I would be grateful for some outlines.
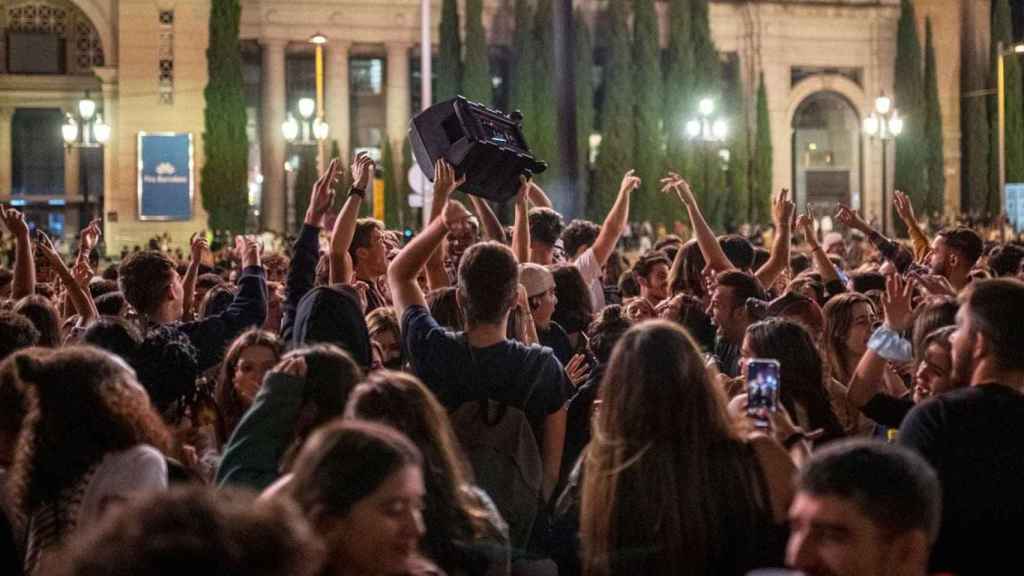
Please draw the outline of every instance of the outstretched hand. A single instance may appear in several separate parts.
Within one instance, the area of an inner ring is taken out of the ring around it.
[[[907,194],[897,189],[894,194],[894,203],[897,213],[903,221],[908,223],[916,221],[915,214],[912,203]]]
[[[913,279],[903,280],[897,273],[886,278],[886,291],[882,298],[882,305],[886,326],[895,331],[902,331],[908,329],[913,324],[912,304],[911,304],[914,287]]]
[[[442,198],[446,198],[460,186],[465,182],[465,175],[457,179],[455,175],[455,170],[448,162],[443,159],[438,159],[435,163],[434,194],[440,194]]]
[[[48,235],[41,230],[37,230],[36,236],[37,238],[37,245],[40,255],[44,257],[51,267],[58,269],[64,265],[63,261]]]
[[[306,224],[313,226],[320,226],[323,217],[330,208],[335,199],[334,187],[344,172],[337,158],[332,160],[327,169],[314,184],[305,220]]]
[[[374,160],[365,152],[360,152],[353,160],[351,167],[353,182],[353,187],[366,192],[376,168]]]
[[[856,211],[844,205],[840,205],[837,209],[836,216],[840,223],[849,228],[860,230],[866,232],[870,231],[870,227]]]
[[[788,188],[783,188],[773,197],[772,214],[773,222],[777,228],[788,225],[792,222],[793,214],[795,210],[795,205],[790,197],[790,192]]]
[[[28,238],[29,230],[23,214],[17,210],[13,208],[0,205],[0,216],[9,232],[17,238]]]
[[[621,182],[619,192],[620,194],[633,191],[639,188],[641,184],[641,178],[635,175],[635,169],[631,169],[625,173]]]
[[[79,252],[87,255],[95,248],[102,233],[100,227],[101,219],[94,219],[86,228],[82,230],[80,234],[79,247]]]
[[[667,192],[672,191],[685,206],[696,207],[697,203],[688,182],[675,172],[669,172],[668,175],[659,181],[662,185],[661,192]]]

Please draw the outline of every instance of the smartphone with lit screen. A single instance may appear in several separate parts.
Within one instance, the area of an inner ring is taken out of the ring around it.
[[[778,406],[778,396],[780,380],[780,365],[778,361],[771,359],[754,358],[746,361],[747,412],[757,428],[768,428],[770,412],[774,412]]]

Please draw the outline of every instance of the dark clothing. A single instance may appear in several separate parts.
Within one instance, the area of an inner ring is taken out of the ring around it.
[[[546,329],[542,330],[538,327],[537,332],[538,339],[541,345],[549,348],[554,352],[555,356],[563,366],[568,364],[574,353],[571,343],[567,334],[563,328],[555,322],[551,321]]]
[[[861,412],[870,419],[881,426],[892,428],[898,428],[915,405],[913,401],[909,396],[897,397],[881,393],[877,393],[861,408]]]
[[[565,446],[564,446],[560,478],[565,481],[579,457],[591,439],[591,419],[594,401],[597,397],[600,383],[603,377],[605,366],[600,365],[593,368],[587,381],[580,387],[568,402]]]
[[[360,279],[356,279],[363,282],[368,286],[366,293],[367,303],[365,313],[366,315],[379,308],[385,308],[391,305],[378,286],[377,281],[373,280]]]
[[[908,250],[901,250],[899,245],[883,236],[876,231],[872,230],[868,233],[868,238],[878,249],[881,255],[893,263],[900,273],[904,273],[913,262],[913,254]]]
[[[296,311],[292,329],[292,339],[290,343],[293,348],[315,343],[329,343],[337,345],[349,352],[357,363],[365,369],[369,368],[371,363],[371,347],[367,326],[357,296],[347,287],[332,287],[320,286],[308,292],[300,301]]]
[[[304,224],[293,246],[293,251],[286,278],[285,300],[282,306],[283,315],[281,329],[281,335],[284,342],[289,343],[293,338],[292,334],[299,304],[305,294],[311,290],[315,284],[316,268],[319,258],[319,227]]]
[[[259,266],[251,266],[242,270],[237,282],[238,291],[230,305],[222,313],[196,321],[181,324],[180,329],[189,339],[198,352],[199,368],[202,371],[214,366],[220,362],[228,344],[247,328],[261,326],[266,319],[267,289],[264,269]]]
[[[1009,387],[996,384],[984,384],[950,392],[921,403],[910,412],[899,431],[898,441],[918,452],[935,467],[942,485],[942,523],[938,540],[933,548],[930,565],[931,572],[948,572],[963,576],[1003,573],[1018,563],[1019,530],[1024,523],[1024,497],[1021,490],[1024,485],[1024,396]]]
[[[735,378],[741,376],[739,363],[740,357],[740,347],[732,344],[720,337],[716,342],[715,349],[715,355],[718,359],[719,368],[720,372],[731,378]]]
[[[410,306],[404,313],[401,324],[401,331],[405,352],[415,373],[449,411],[454,411],[465,402],[486,398],[507,404],[524,412],[542,450],[544,418],[562,408],[569,397],[571,389],[563,368],[551,350],[537,345],[527,346],[511,339],[485,348],[470,348],[463,334],[452,332],[440,326],[424,306]]]

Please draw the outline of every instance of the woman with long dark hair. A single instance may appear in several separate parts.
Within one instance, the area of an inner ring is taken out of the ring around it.
[[[109,507],[137,493],[167,488],[167,467],[164,455],[170,447],[169,434],[131,370],[122,360],[103,351],[85,347],[72,347],[51,351],[34,348],[11,355],[0,368],[5,387],[14,388],[22,406],[8,406],[3,409],[21,410],[22,420],[7,486],[18,520],[23,522],[27,536],[25,574],[45,574],[52,555],[78,527],[97,523]]]
[[[741,575],[756,567],[780,565],[786,535],[780,533],[792,495],[790,483],[795,470],[785,450],[764,434],[745,439],[728,415],[723,394],[710,380],[697,346],[681,327],[661,320],[645,322],[630,329],[617,344],[601,385],[599,414],[595,418],[593,438],[585,456],[581,522],[584,575]]]
[[[250,408],[267,372],[277,364],[283,352],[283,345],[276,335],[259,329],[251,329],[237,337],[228,348],[219,371],[214,397],[224,421],[224,437],[217,439],[222,444],[232,433],[245,412]]]
[[[501,517],[488,497],[473,485],[473,473],[459,446],[445,410],[430,391],[414,375],[384,370],[373,373],[353,391],[345,413],[347,417],[383,423],[393,427],[408,436],[417,446],[424,458],[424,479],[426,491],[423,514],[427,529],[423,543],[424,553],[449,574],[502,574],[508,572],[508,535]]]
[[[741,347],[741,364],[752,358],[776,359],[780,365],[779,402],[796,425],[808,431],[822,430],[818,442],[825,442],[844,436],[844,429],[834,410],[832,401],[825,384],[826,374],[821,356],[810,333],[801,325],[791,320],[773,318],[750,325]],[[853,418],[858,415],[853,409]],[[840,399],[845,405],[845,397]]]

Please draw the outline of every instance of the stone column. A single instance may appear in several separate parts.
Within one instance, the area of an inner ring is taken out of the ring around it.
[[[80,198],[80,164],[82,152],[80,148],[65,148],[64,155],[64,194],[66,205],[65,212],[65,224],[64,233],[65,239],[72,239],[78,234],[80,219],[79,214],[86,210],[85,204],[77,202]]]
[[[390,140],[396,158],[400,158],[401,146],[408,129],[410,118],[410,86],[409,53],[412,44],[402,43],[394,43],[387,46],[388,59],[387,64],[386,115],[386,137]]]
[[[262,47],[262,79],[263,83],[261,129],[261,162],[262,174],[261,223],[264,230],[271,230],[286,233],[286,226],[284,177],[285,143],[280,127],[285,120],[286,101],[285,56],[286,40],[266,39],[261,41]]]
[[[107,218],[111,212],[116,213],[117,224],[133,221],[137,216],[137,184],[134,176],[122,190],[119,186],[118,153],[121,138],[125,138],[126,144],[135,153],[135,135],[123,130],[119,123],[117,111],[118,99],[118,78],[117,69],[112,67],[93,68],[101,81],[102,99],[102,112],[104,120],[111,128],[111,135],[107,144],[103,146],[102,177],[103,183],[102,198],[90,193],[90,199],[94,206],[93,212],[104,221],[105,231],[110,230],[110,222]],[[118,245],[112,234],[106,234],[107,257]],[[134,211],[123,210],[123,206],[136,206]]]
[[[350,157],[351,117],[349,63],[349,51],[352,43],[344,40],[332,40],[326,46],[326,119],[329,125],[329,140],[337,140],[343,165],[347,166]],[[330,146],[326,151],[330,154]]]
[[[0,198],[9,198],[12,190],[12,120],[14,109],[10,107],[0,107]]]

